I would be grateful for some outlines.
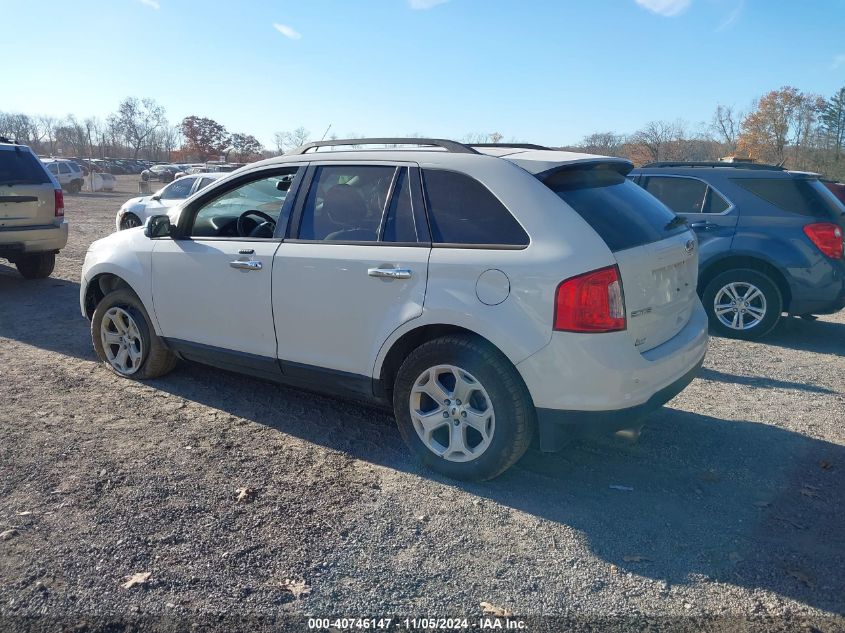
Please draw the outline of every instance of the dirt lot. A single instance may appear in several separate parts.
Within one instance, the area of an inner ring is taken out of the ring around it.
[[[845,312],[813,322],[787,319],[764,345],[714,339],[701,377],[649,421],[638,444],[612,439],[581,442],[554,457],[532,453],[499,480],[462,486],[423,471],[410,458],[391,419],[381,412],[186,363],[166,378],[142,384],[118,378],[96,362],[78,300],[80,266],[89,243],[113,231],[115,211],[134,189],[135,177],[119,177],[122,193],[69,195],[65,197],[71,237],[50,280],[25,282],[11,266],[0,265],[0,580],[0,631],[30,629],[53,619],[69,627],[161,617],[163,622],[230,615],[241,623],[227,629],[253,630],[257,618],[283,614],[480,616],[482,600],[523,615],[558,614],[578,619],[602,616],[776,616],[795,628],[803,618],[845,613]],[[284,587],[287,581],[303,581],[311,590],[298,596]],[[122,588],[129,575],[150,573],[144,585]],[[823,619],[820,630],[833,630],[844,623]],[[239,502],[238,489],[254,491]]]

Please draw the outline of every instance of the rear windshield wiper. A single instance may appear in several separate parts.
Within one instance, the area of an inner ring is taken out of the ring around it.
[[[677,215],[663,227],[666,232],[667,231],[687,224],[687,219]]]

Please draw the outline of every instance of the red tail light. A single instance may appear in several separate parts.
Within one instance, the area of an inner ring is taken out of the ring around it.
[[[614,265],[577,276],[564,281],[557,287],[555,303],[554,329],[561,331],[598,333],[625,330],[626,324],[624,298],[618,267]]]
[[[55,217],[64,217],[64,207],[63,190],[59,189],[54,190]]]
[[[803,226],[803,231],[818,249],[827,257],[833,259],[839,259],[843,258],[843,233],[842,228],[835,224],[831,223],[814,223]]]

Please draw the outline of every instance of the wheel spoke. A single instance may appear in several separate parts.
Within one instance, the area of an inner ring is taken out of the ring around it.
[[[714,309],[715,309],[716,314],[720,315],[735,311],[735,307],[728,305],[716,305]]]
[[[744,316],[744,312],[740,311],[738,311],[738,325],[739,329],[744,329],[745,327]]]
[[[747,312],[751,314],[754,317],[759,320],[763,318],[765,314],[765,310],[757,307],[750,306],[746,308]]]
[[[419,411],[414,411],[414,417],[419,421],[427,435],[430,435],[435,430],[444,425],[450,423],[448,419],[443,417],[443,407],[439,406],[438,408],[432,411],[423,413]]]
[[[450,396],[438,381],[435,369],[431,368],[428,373],[428,380],[423,384],[416,383],[411,393],[422,393],[427,395],[440,406],[444,405],[445,400],[449,399]]]
[[[118,345],[121,343],[121,339],[120,335],[114,332],[107,331],[103,333],[103,340],[106,345]]]
[[[457,455],[468,455],[469,453],[466,443],[465,432],[465,427],[462,423],[457,425],[450,425],[450,433],[449,446],[444,456]]]
[[[478,384],[474,379],[470,379],[466,374],[459,369],[453,368],[452,372],[455,378],[455,385],[452,393],[454,397],[462,402],[468,402],[471,395],[476,388]]]
[[[735,301],[739,299],[739,294],[736,288],[736,284],[732,283],[727,286],[726,289],[727,292],[731,298],[731,299]]]
[[[491,413],[488,411],[483,412],[472,409],[468,409],[466,412],[467,414],[465,420],[467,425],[475,429],[481,435],[483,440],[485,441],[489,439],[488,430],[488,423]]]
[[[127,348],[121,348],[115,358],[115,362],[119,369],[125,372],[128,368],[126,364],[129,356],[129,352]]]
[[[735,311],[732,321],[732,327],[737,329],[738,325],[739,315],[739,311]]]

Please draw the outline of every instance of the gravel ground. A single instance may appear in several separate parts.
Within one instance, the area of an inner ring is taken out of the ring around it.
[[[845,610],[845,312],[812,322],[788,318],[764,345],[714,338],[701,378],[650,419],[637,444],[612,438],[583,441],[554,456],[532,453],[499,479],[483,484],[457,484],[424,471],[411,459],[391,418],[379,411],[187,363],[165,378],[142,384],[118,378],[97,363],[78,306],[79,272],[88,243],[113,231],[114,211],[134,191],[135,177],[119,177],[122,193],[66,195],[70,239],[50,280],[25,282],[12,267],[0,264],[0,628],[4,630],[92,630],[106,622],[187,622],[233,616],[225,630],[255,630],[258,621],[286,614],[329,616],[482,616],[482,600],[524,616],[557,614],[583,621],[598,617],[673,617],[775,618],[797,628],[805,618],[819,618],[819,630],[839,630]],[[129,576],[150,574],[144,583],[124,589]]]

